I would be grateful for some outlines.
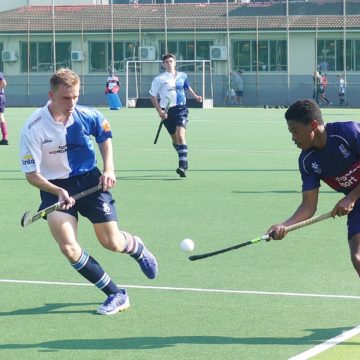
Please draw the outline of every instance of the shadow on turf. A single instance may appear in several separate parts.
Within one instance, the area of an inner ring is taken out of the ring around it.
[[[188,171],[193,172],[276,172],[274,173],[283,172],[296,172],[300,171],[296,168],[292,169],[242,169],[241,168],[237,169],[194,169],[192,168]],[[166,169],[125,169],[123,170],[117,170],[116,173],[121,172],[119,173],[130,172],[174,172],[174,170]]]
[[[232,193],[247,194],[258,194],[267,193],[286,194],[302,194],[302,192],[301,191],[291,190],[280,190],[262,191],[245,191],[235,190],[237,191],[232,191]],[[329,190],[329,191],[324,190],[326,191],[321,191],[321,193],[333,194],[337,194],[337,192]]]
[[[142,175],[140,176],[120,176],[116,177],[118,181],[119,180],[125,181],[128,180],[150,180],[155,181],[159,180],[164,181],[175,181],[182,180],[179,178],[167,178],[159,176],[153,175]]]
[[[95,314],[95,310],[91,311],[92,310],[81,310],[77,309],[71,310],[66,310],[66,308],[73,307],[94,306],[100,305],[97,303],[53,303],[49,304],[45,304],[42,306],[34,308],[21,309],[8,312],[0,312],[0,317],[5,316],[10,316],[33,315],[37,315],[60,314],[73,314],[73,313],[77,314],[84,313]]]
[[[225,172],[287,172],[298,171],[298,169],[192,169],[189,171],[194,173],[207,172],[214,172],[218,173]],[[183,180],[179,178],[171,178],[167,177],[168,175],[161,176],[159,175],[130,175],[128,176],[117,176],[117,180],[161,180],[166,181]],[[174,173],[174,170],[164,169],[134,169],[130,170],[128,169],[126,170],[120,171],[121,173],[128,172],[132,172],[161,173]]]
[[[182,344],[197,345],[314,345],[314,346],[336,336],[350,328],[340,327],[342,328],[316,329],[308,329],[309,335],[300,338],[262,337],[249,338],[243,337],[209,336],[179,336],[157,337],[110,338],[88,339],[73,339],[53,341],[49,341],[31,344],[0,344],[0,350],[11,349],[20,349],[39,348],[43,351],[74,350],[133,350],[137,349],[140,350],[166,348]],[[346,341],[346,345],[358,345],[358,342],[352,342]]]

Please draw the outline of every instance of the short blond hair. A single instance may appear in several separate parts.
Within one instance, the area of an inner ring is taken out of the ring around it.
[[[80,78],[75,72],[70,69],[66,68],[62,68],[58,70],[51,76],[50,81],[50,86],[51,90],[56,91],[59,85],[63,85],[67,87],[73,87],[79,85],[80,85]]]

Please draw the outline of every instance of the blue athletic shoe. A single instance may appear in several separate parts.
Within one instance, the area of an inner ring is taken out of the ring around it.
[[[125,289],[121,289],[121,292],[116,294],[110,294],[103,304],[98,308],[97,313],[101,315],[112,315],[125,310],[130,307],[130,305],[129,298]]]
[[[141,254],[139,258],[135,259],[138,263],[141,269],[146,276],[150,279],[154,279],[157,275],[158,271],[158,267],[157,262],[155,257],[145,246],[142,241],[139,237],[135,236],[136,240],[143,245],[143,249]]]

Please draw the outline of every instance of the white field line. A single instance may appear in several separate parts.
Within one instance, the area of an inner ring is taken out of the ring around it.
[[[303,293],[281,292],[256,291],[248,290],[215,289],[197,288],[176,287],[162,286],[128,285],[123,284],[119,284],[118,286],[127,288],[144,289],[158,290],[177,291],[200,292],[215,293],[221,293],[247,295],[281,296],[288,297],[301,297],[324,298],[341,299],[356,300],[360,300],[360,296],[346,295],[325,294]],[[46,281],[26,280],[4,279],[0,279],[0,283],[28,284],[39,285],[48,285],[71,286],[94,286],[90,283],[74,283],[68,282]]]
[[[289,360],[307,360],[343,342],[359,334],[360,334],[360,325],[348,331],[347,331],[316,346],[302,353],[290,358]]]
[[[192,152],[205,152],[228,153],[240,153],[249,154],[266,153],[264,154],[272,153],[289,155],[290,154],[298,154],[299,152],[295,150],[255,150],[233,149],[192,149]],[[172,151],[174,150],[169,147],[165,148],[156,147],[158,148],[130,148],[114,147],[114,150],[123,151],[144,151],[148,152],[151,151],[155,152],[168,151]]]

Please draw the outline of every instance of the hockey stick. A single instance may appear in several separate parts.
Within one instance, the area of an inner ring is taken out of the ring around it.
[[[257,243],[263,240],[267,241],[271,240],[271,234],[265,234],[261,236],[246,242],[235,245],[230,247],[207,253],[199,255],[194,255],[189,257],[189,260],[193,261],[213,256],[243,247]],[[324,214],[317,216],[311,218],[292,225],[286,227],[286,231],[288,232],[299,229],[306,226],[319,222],[326,219],[330,218],[332,211]]]
[[[156,144],[160,134],[163,124],[163,120],[161,118],[159,125],[156,135],[156,136],[154,140],[154,144]],[[166,97],[167,101],[166,106],[164,111],[166,115],[168,111],[170,106],[171,101],[170,97]]]
[[[24,227],[31,224],[39,219],[43,218],[47,215],[55,211],[60,209],[65,203],[65,201],[61,201],[39,211],[33,215],[30,215],[30,210],[27,210],[23,215],[21,221],[21,226]],[[98,185],[90,188],[72,196],[75,200],[77,200],[93,193],[100,190],[102,188],[102,184],[98,184]]]

